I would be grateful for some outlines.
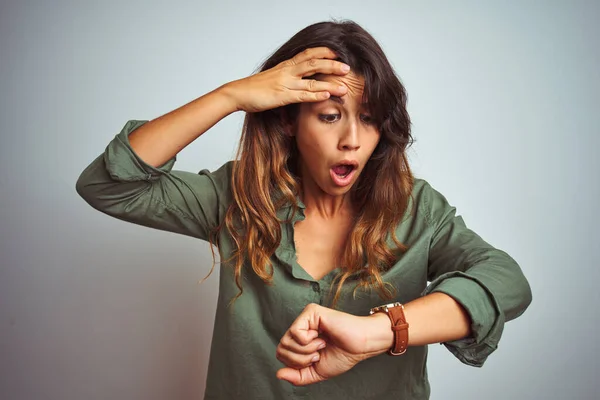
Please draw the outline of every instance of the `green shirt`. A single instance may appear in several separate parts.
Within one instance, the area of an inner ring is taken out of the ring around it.
[[[312,385],[297,387],[276,378],[276,371],[285,366],[274,357],[280,339],[308,303],[317,303],[327,307],[333,297],[328,293],[338,268],[319,280],[315,280],[297,263],[293,238],[294,223],[305,218],[305,205],[298,199],[299,211],[290,223],[282,223],[282,240],[272,259],[274,268],[273,285],[268,287],[247,265],[243,276],[244,293],[230,309],[226,305],[238,292],[232,269],[220,263],[219,294],[204,399],[412,399],[429,399],[430,391],[426,365],[428,346],[412,346],[401,356],[380,355],[366,360],[340,376]],[[404,303],[433,292],[443,292],[457,300],[467,311],[472,320],[472,336],[442,344],[464,364],[481,367],[489,355],[497,348],[506,322],[520,316],[532,301],[531,288],[520,267],[507,253],[490,245],[468,227],[447,200],[426,181],[416,178],[413,193],[416,210],[397,227],[396,236],[410,248],[382,278],[397,288],[397,301]],[[81,174],[75,186],[78,192],[94,209],[128,222],[207,240],[210,231],[219,224],[232,200],[230,185],[232,160],[212,172],[205,169],[197,173],[172,170],[176,156],[158,168],[148,165],[133,152],[127,137],[135,129],[148,121],[131,119],[93,162]],[[363,316],[369,315],[370,308],[391,301],[382,301],[376,291],[357,290],[355,298],[351,295],[355,285],[351,281],[345,285],[339,305],[340,311]],[[219,238],[219,253],[222,261],[231,255],[232,243],[225,228]],[[284,219],[291,215],[292,207],[288,205],[277,212]]]

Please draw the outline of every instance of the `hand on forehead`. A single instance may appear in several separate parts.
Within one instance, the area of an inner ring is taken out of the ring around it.
[[[312,79],[330,82],[341,85],[347,87],[348,91],[346,95],[353,97],[361,97],[363,93],[364,87],[364,78],[357,75],[350,71],[347,75],[341,76],[330,74],[316,74],[310,78]]]

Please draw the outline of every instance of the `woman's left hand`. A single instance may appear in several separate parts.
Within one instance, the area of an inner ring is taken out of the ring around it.
[[[309,304],[297,318],[283,336],[277,348],[276,358],[287,366],[277,371],[277,378],[286,380],[297,386],[301,386],[316,383],[344,373],[361,361],[382,353],[391,346],[393,335],[388,317],[383,314],[383,319],[373,316],[366,317],[353,315],[314,304]],[[390,333],[377,338],[372,332],[383,332],[373,324],[382,324],[385,333],[386,319]],[[317,361],[312,361],[315,356],[319,357]],[[319,351],[321,344],[326,345]]]

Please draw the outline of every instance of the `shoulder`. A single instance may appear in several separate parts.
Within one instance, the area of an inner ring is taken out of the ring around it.
[[[216,168],[212,169],[202,169],[197,174],[210,181],[215,191],[220,195],[222,203],[228,203],[231,198],[231,181],[233,166],[235,162],[233,159],[225,162]]]
[[[412,196],[416,204],[416,210],[426,221],[429,225],[433,225],[447,214],[452,213],[457,209],[451,205],[450,205],[445,195],[444,195],[439,191],[427,180],[423,178],[415,178],[412,191]]]
[[[229,182],[231,178],[232,174],[233,166],[235,162],[234,160],[229,160],[224,163],[215,169],[209,170],[211,169],[203,169],[198,172],[199,175],[203,175],[207,176],[220,183],[222,182],[224,184]]]
[[[443,196],[429,181],[423,178],[416,178],[415,176],[412,190],[412,194],[415,198],[419,198],[423,201],[433,200],[433,197]]]

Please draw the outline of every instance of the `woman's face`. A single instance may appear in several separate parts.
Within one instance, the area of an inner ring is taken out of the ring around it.
[[[324,101],[313,103],[301,103],[295,126],[295,134],[300,156],[302,178],[307,184],[307,179],[312,180],[321,190],[330,195],[337,196],[344,194],[353,186],[380,140],[380,134],[369,113],[365,103],[361,105],[364,86],[364,79],[350,72],[344,76],[324,75],[314,75],[314,79],[332,82],[347,87],[347,93],[340,97],[331,97]]]

